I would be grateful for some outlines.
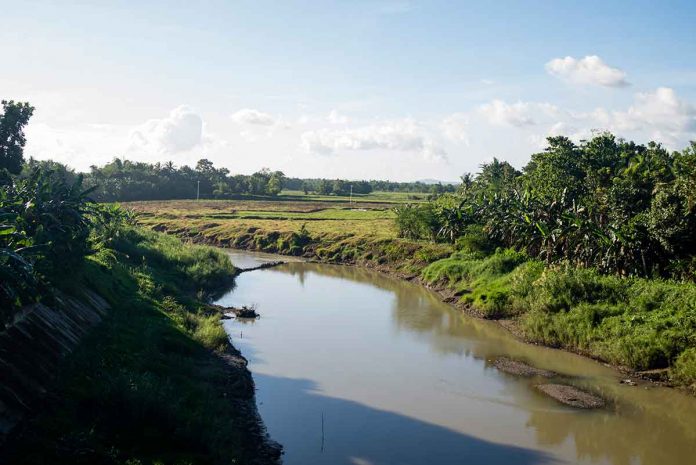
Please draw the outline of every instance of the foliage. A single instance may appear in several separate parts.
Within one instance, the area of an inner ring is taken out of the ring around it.
[[[80,266],[84,257],[90,250],[88,239],[92,226],[92,219],[99,215],[93,212],[88,196],[89,190],[82,189],[82,180],[79,176],[70,184],[51,170],[36,168],[25,177],[10,179],[0,187],[0,273],[4,278],[0,286],[0,305],[2,309],[0,324],[7,323],[16,309],[23,304],[35,301],[45,293],[45,282],[63,277]]]
[[[93,197],[100,201],[121,201],[180,199],[192,199],[198,197],[206,199],[221,199],[244,195],[277,197],[285,189],[334,196],[347,196],[351,194],[358,196],[365,196],[376,190],[391,192],[430,192],[431,186],[420,182],[412,183],[397,183],[385,181],[360,181],[288,178],[280,171],[272,171],[266,168],[250,175],[231,175],[227,168],[216,168],[210,160],[204,159],[199,160],[194,168],[187,166],[176,167],[172,162],[150,164],[115,158],[112,162],[100,167],[92,166],[90,173],[85,174],[85,185],[97,187]],[[438,193],[454,191],[454,187],[450,185],[436,185]],[[69,169],[62,167],[67,175],[73,174]]]
[[[27,124],[32,115],[34,108],[27,103],[2,100],[3,113],[0,116],[0,171],[5,170],[13,174],[17,174],[21,171],[24,160],[23,155],[23,150],[26,140],[23,129]]]
[[[529,256],[551,264],[567,262],[577,266],[594,267],[602,272],[623,275],[675,277],[681,279],[694,279],[696,275],[696,200],[694,192],[696,185],[696,142],[682,152],[670,154],[659,144],[651,143],[645,146],[623,141],[606,132],[578,145],[563,137],[549,137],[547,150],[534,155],[522,172],[496,159],[483,166],[478,176],[464,175],[456,196],[440,196],[428,205],[398,209],[396,223],[401,236],[422,239],[457,241],[473,225],[485,233],[492,247],[503,246],[525,251]],[[428,234],[437,229],[438,235]]]
[[[398,232],[398,236],[409,239],[426,239],[435,240],[440,229],[440,223],[438,219],[434,205],[429,203],[423,204],[411,204],[401,205],[394,208],[396,216],[395,220]]]
[[[692,391],[696,392],[696,348],[692,347],[684,351],[677,359],[672,370],[673,375],[675,379],[682,384],[690,387]]]

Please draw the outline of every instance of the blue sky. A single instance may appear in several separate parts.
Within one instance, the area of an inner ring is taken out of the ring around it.
[[[433,2],[403,1],[353,2],[2,2],[3,22],[0,38],[4,69],[0,76],[1,97],[28,100],[38,108],[28,130],[27,155],[60,160],[82,170],[118,155],[138,160],[192,163],[204,156],[234,172],[250,173],[265,166],[296,176],[409,179],[432,178],[451,180],[496,156],[522,167],[531,153],[542,148],[545,136],[562,133],[579,140],[603,128],[644,143],[653,138],[677,150],[696,138],[696,2],[565,2],[561,1]]]

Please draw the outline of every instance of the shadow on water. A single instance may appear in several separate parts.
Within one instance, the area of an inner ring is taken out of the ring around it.
[[[284,464],[415,465],[419,464],[522,465],[559,463],[549,455],[538,451],[486,441],[398,414],[372,408],[355,402],[323,396],[317,392],[315,383],[308,380],[283,378],[254,373],[256,384],[263,386],[263,393],[259,393],[259,407],[263,419],[274,439],[283,444],[288,453],[284,458]],[[297,422],[297,418],[308,416],[317,419],[313,422]],[[322,446],[322,414],[324,419],[324,433]],[[470,422],[477,422],[476,418],[471,418]]]
[[[429,353],[428,366],[453,358],[475,360],[480,369],[468,369],[465,388],[491,385],[477,382],[480,377],[504,380],[504,390],[498,397],[511,405],[504,415],[526,412],[522,424],[532,431],[531,441],[522,443],[534,449],[511,446],[489,441],[510,442],[503,429],[497,437],[498,417],[487,415],[463,419],[466,431],[478,435],[480,424],[494,425],[496,433],[484,436],[488,441],[408,416],[376,409],[362,403],[322,395],[314,381],[307,380],[313,373],[284,377],[261,374],[254,369],[267,362],[277,363],[265,341],[235,337],[241,329],[229,330],[237,346],[248,359],[259,390],[260,411],[271,435],[287,448],[286,464],[314,463],[363,465],[440,463],[445,464],[525,464],[554,462],[543,450],[564,451],[562,455],[584,463],[596,463],[658,465],[691,463],[696,454],[696,400],[677,391],[660,388],[627,387],[618,383],[620,374],[595,362],[572,354],[522,343],[491,322],[470,318],[442,303],[436,295],[418,286],[360,268],[306,263],[291,263],[250,276],[235,294],[244,304],[246,299],[262,299],[262,319],[254,322],[278,332],[269,336],[276,340],[287,336],[287,327],[273,319],[291,310],[294,319],[305,315],[304,325],[293,327],[310,342],[299,347],[285,346],[279,349],[301,359],[314,343],[322,344],[322,321],[339,322],[340,328],[330,337],[341,337],[350,331],[360,335],[345,343],[364,344],[365,331],[379,325],[379,317],[359,311],[378,302],[390,312],[382,339],[391,342],[370,348],[369,358],[378,350],[394,352],[389,329],[419,343],[405,348]],[[540,367],[573,376],[612,401],[612,409],[581,413],[563,408],[537,393],[530,380],[515,379],[492,368],[489,360],[501,355],[522,359]],[[358,366],[340,354],[351,346],[329,344],[334,351],[324,355],[347,363],[340,369],[365,374],[365,359],[356,358]],[[408,364],[405,371],[394,371],[407,382],[416,372]],[[321,453],[321,415],[325,417],[325,448]],[[468,400],[456,397],[452,408],[457,413]],[[356,375],[354,383],[370,384],[370,376]],[[408,392],[411,385],[385,384]],[[355,321],[338,318],[344,314],[355,315]],[[456,371],[466,370],[465,363],[456,363]],[[270,360],[264,361],[258,355],[259,348]],[[479,390],[474,393],[486,398],[490,393]],[[287,274],[295,279],[278,279]],[[273,289],[272,296],[262,295]],[[398,354],[397,361],[407,355]]]

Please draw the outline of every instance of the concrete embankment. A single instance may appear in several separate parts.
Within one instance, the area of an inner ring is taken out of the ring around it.
[[[0,369],[2,373],[2,381],[0,385],[0,445],[4,442],[10,432],[27,416],[38,410],[50,389],[59,369],[61,360],[76,348],[83,336],[103,319],[109,309],[107,302],[95,293],[86,290],[80,298],[59,295],[50,306],[40,303],[28,306],[17,314],[12,324],[0,334]]]

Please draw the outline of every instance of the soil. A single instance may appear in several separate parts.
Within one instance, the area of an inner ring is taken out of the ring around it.
[[[559,375],[555,372],[537,368],[521,361],[512,359],[505,357],[497,358],[492,364],[499,370],[512,375],[523,377],[535,377],[552,378]]]
[[[564,384],[540,384],[536,386],[539,391],[563,404],[576,408],[585,409],[595,409],[604,407],[606,403],[601,397],[572,386]]]

